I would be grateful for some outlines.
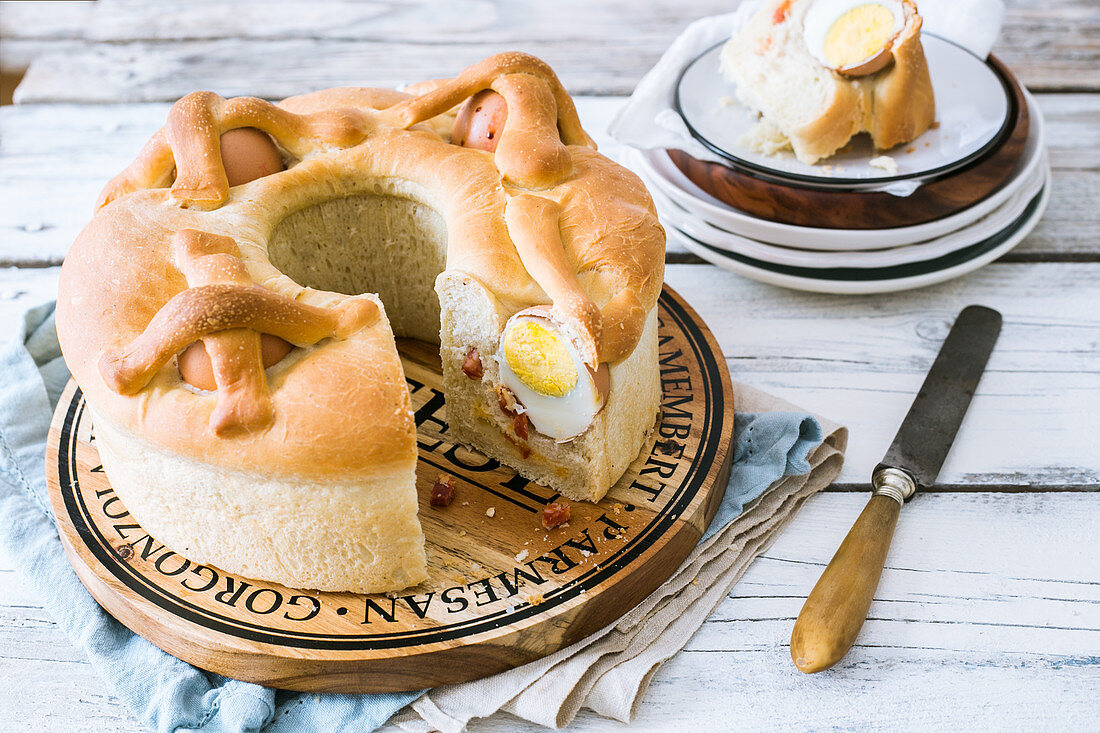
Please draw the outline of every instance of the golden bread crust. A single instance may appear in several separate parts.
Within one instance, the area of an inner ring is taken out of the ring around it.
[[[105,187],[94,218],[76,240],[64,265],[59,286],[58,332],[70,370],[97,412],[127,432],[182,456],[262,474],[308,478],[379,476],[415,460],[415,434],[407,389],[383,307],[374,295],[349,296],[303,287],[272,266],[266,247],[278,223],[290,214],[331,199],[371,193],[411,197],[436,210],[448,224],[447,268],[477,278],[510,311],[548,303],[583,337],[593,363],[624,360],[634,348],[663,281],[664,235],[648,195],[638,178],[597,154],[561,84],[545,64],[524,54],[502,54],[472,66],[453,80],[432,82],[418,98],[396,91],[342,88],[293,97],[275,105],[253,98],[223,99],[207,91],[188,95],[173,107],[167,126],[152,137],[135,162]],[[250,126],[268,133],[293,163],[287,170],[229,189],[217,150],[222,132]],[[450,145],[444,132],[450,110],[481,88],[493,88],[508,100],[509,116],[496,154]],[[220,394],[197,391],[182,382],[171,359],[175,348],[201,337],[212,354]],[[274,333],[301,347],[265,374],[253,345],[258,332]],[[217,244],[197,253],[173,243],[183,230]],[[249,367],[225,356],[236,348],[246,350]],[[212,323],[201,318],[208,311],[231,315]],[[206,271],[187,258],[212,256]]]
[[[930,127],[935,117],[935,105],[930,76],[920,39],[921,20],[914,7],[892,48],[893,64],[881,73],[872,77],[872,118],[869,130],[876,148],[885,150],[914,139]],[[911,0],[902,0],[906,8],[912,6]]]

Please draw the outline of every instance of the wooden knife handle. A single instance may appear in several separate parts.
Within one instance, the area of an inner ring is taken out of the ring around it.
[[[901,507],[900,501],[887,495],[873,495],[808,597],[795,623],[790,644],[791,656],[796,667],[806,674],[830,668],[845,655],[855,640],[863,624],[879,581]]]

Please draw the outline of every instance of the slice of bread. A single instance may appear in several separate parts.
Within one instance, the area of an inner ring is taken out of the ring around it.
[[[803,31],[804,18],[815,0],[768,0],[739,32],[726,43],[721,52],[721,72],[737,86],[737,95],[742,103],[761,114],[764,120],[785,136],[798,159],[809,165],[832,155],[858,133],[867,131],[877,149],[886,149],[914,139],[931,126],[935,112],[931,82],[920,40],[921,19],[912,0],[899,0],[906,20],[893,42],[890,63],[880,71],[861,77],[847,77],[822,64],[809,50]],[[748,135],[744,140],[767,137],[775,151],[774,136]]]

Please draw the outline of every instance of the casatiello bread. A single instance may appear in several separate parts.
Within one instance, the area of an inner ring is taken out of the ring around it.
[[[133,515],[157,539],[195,562],[295,587],[362,592],[394,591],[426,579],[424,541],[417,517],[415,424],[393,334],[440,343],[450,435],[573,499],[599,500],[646,443],[659,407],[655,305],[663,280],[664,237],[650,198],[637,177],[598,154],[558,79],[544,62],[510,52],[478,62],[454,79],[414,85],[408,93],[346,87],[294,97],[277,104],[198,92],[181,99],[134,163],[106,186],[95,215],[74,244],[61,272],[56,323],[65,358],[93,416],[96,443],[110,481]]]
[[[741,141],[766,153],[789,144],[798,159],[809,165],[834,154],[859,132],[869,132],[875,147],[884,150],[916,138],[932,124],[935,113],[933,91],[920,37],[921,19],[912,0],[768,0],[724,46],[721,53],[721,71],[728,80],[736,84],[739,101],[762,114],[762,122]]]

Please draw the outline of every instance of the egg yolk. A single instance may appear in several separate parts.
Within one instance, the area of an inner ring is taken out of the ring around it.
[[[561,397],[571,392],[577,383],[579,375],[574,361],[567,347],[558,334],[540,323],[533,321],[520,321],[509,328],[504,345],[504,356],[510,368],[522,383],[534,391],[551,397]]]
[[[834,21],[825,35],[823,50],[826,59],[833,68],[841,69],[851,66],[871,57],[883,49],[893,34],[894,20],[893,13],[881,4],[867,3],[850,9]]]

